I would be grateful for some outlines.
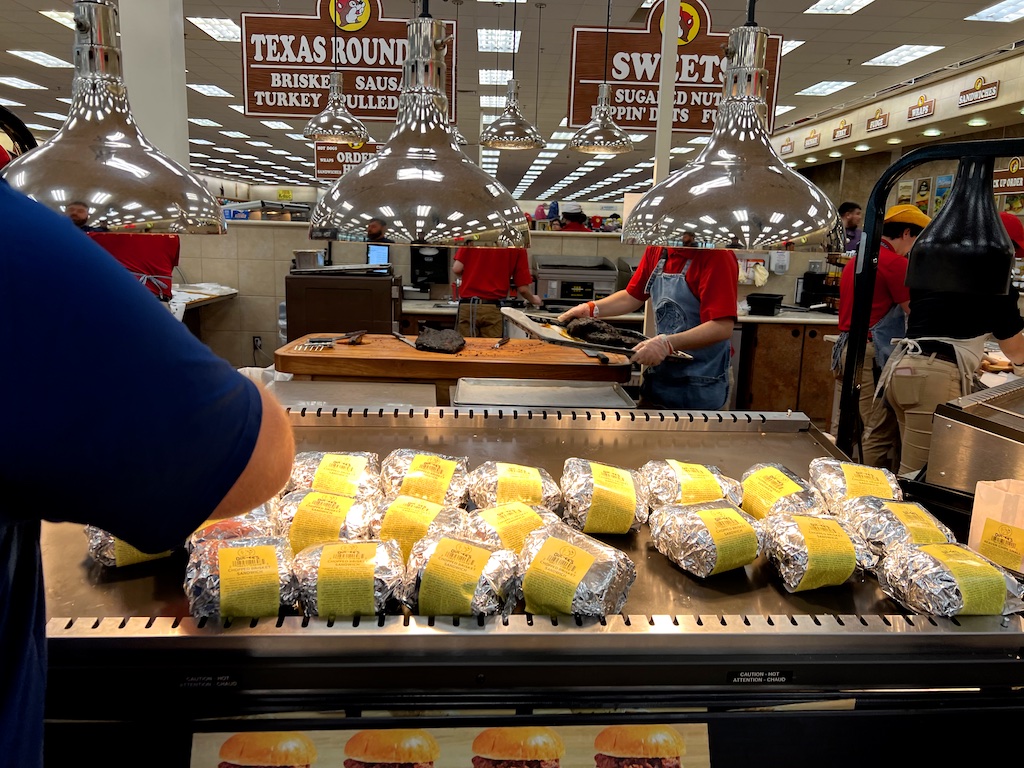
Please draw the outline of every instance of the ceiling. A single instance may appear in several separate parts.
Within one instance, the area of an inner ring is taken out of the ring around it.
[[[795,107],[776,119],[776,129],[865,99],[931,73],[1011,46],[1024,37],[1024,20],[1008,23],[967,21],[963,18],[990,6],[994,0],[876,0],[852,15],[804,14],[814,0],[761,0],[756,9],[757,22],[788,40],[806,41],[783,58],[776,104]],[[187,82],[219,85],[235,98],[210,97],[188,90],[189,117],[214,119],[220,127],[189,126],[190,138],[214,142],[214,146],[190,145],[191,151],[247,166],[226,177],[246,181],[315,183],[311,176],[312,149],[285,134],[301,133],[305,120],[289,120],[292,131],[273,130],[229,108],[243,103],[240,43],[217,42],[189,22],[185,22]],[[603,26],[607,7],[604,0],[548,0],[542,10],[535,0],[516,5],[517,27],[523,33],[515,64],[523,111],[550,138],[566,115],[571,61],[571,32],[574,25]],[[20,90],[0,83],[0,98],[22,103],[9,108],[25,122],[57,128],[61,121],[37,112],[67,113],[68,105],[56,100],[70,96],[72,69],[44,67],[9,54],[9,50],[38,50],[68,61],[72,54],[72,31],[40,14],[39,10],[71,10],[69,0],[4,0],[5,23],[0,26],[0,76],[14,76],[45,86],[46,90]],[[536,151],[502,151],[495,176],[520,199],[618,200],[623,190],[642,191],[650,182],[655,140],[652,133],[636,143],[636,151],[595,164],[594,157],[561,149],[529,186],[521,180],[538,155]],[[512,28],[513,4],[474,0],[432,0],[429,11],[437,18],[459,19],[457,91],[458,125],[471,144],[466,150],[477,161],[481,113],[495,114],[501,109],[480,109],[480,95],[504,96],[505,86],[479,86],[477,72],[483,68],[511,69],[512,55],[477,52],[476,28]],[[183,0],[184,16],[238,19],[242,11],[315,14],[317,0]],[[899,67],[863,66],[863,62],[905,44],[944,46],[941,50]],[[706,0],[716,31],[723,32],[746,21],[746,0]],[[648,13],[639,0],[612,0],[611,27],[640,25]],[[823,80],[854,81],[854,85],[828,96],[795,96],[796,92]],[[405,19],[418,12],[415,0],[381,0],[385,16]],[[194,157],[197,172],[221,176],[211,158]],[[390,123],[367,123],[371,134],[383,142],[391,131]],[[675,134],[673,145],[695,152],[692,135]],[[241,131],[249,139],[227,139],[220,131]],[[673,168],[684,163],[689,154],[673,155]],[[551,187],[568,177],[574,180],[552,193]],[[273,144],[259,149],[245,143],[255,140]],[[42,141],[53,132],[34,129],[37,138]],[[594,184],[614,176],[615,180],[593,190]],[[219,154],[213,146],[237,151]],[[255,162],[271,160],[278,169]]]

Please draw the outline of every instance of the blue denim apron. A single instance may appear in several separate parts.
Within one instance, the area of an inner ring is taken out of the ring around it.
[[[895,347],[895,342],[906,336],[907,315],[899,304],[894,304],[890,309],[871,329],[872,337],[876,352],[875,358],[880,370],[884,368]]]
[[[686,350],[695,358],[690,362],[668,359],[660,364],[646,369],[641,389],[642,397],[652,405],[672,409],[719,410],[726,404],[728,392],[728,370],[731,353],[731,341],[727,339],[710,346],[695,350]],[[664,269],[669,253],[663,248],[658,263],[645,288],[653,303],[657,333],[672,334],[682,332],[700,325],[700,302],[687,285],[686,276],[693,259],[688,259],[679,274],[665,274]]]

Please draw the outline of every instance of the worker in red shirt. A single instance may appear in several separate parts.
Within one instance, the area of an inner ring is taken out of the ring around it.
[[[509,298],[510,285],[514,284],[519,295],[535,307],[540,307],[542,302],[531,290],[533,279],[530,272],[527,251],[521,248],[474,247],[464,246],[457,249],[452,268],[452,273],[462,281],[459,289],[458,332],[465,337],[502,338],[504,324],[500,309],[501,303]]]
[[[588,233],[592,231],[587,225],[588,217],[583,213],[581,204],[574,202],[566,202],[561,205],[562,221],[560,230],[564,232],[586,232]]]
[[[876,382],[894,346],[895,340],[904,337],[910,304],[910,292],[905,283],[908,266],[908,254],[924,228],[932,220],[913,205],[898,205],[890,208],[885,215],[869,324],[869,332],[860,384],[859,411],[862,423],[860,446],[862,463],[894,470],[898,468],[901,447],[899,427],[896,415],[882,397],[875,397]],[[841,380],[846,358],[846,345],[852,318],[856,259],[851,259],[844,268],[840,281],[839,326],[840,336],[833,351],[833,370]]]
[[[579,305],[560,316],[561,321],[582,317],[608,318],[639,310],[648,299],[652,300],[658,335],[635,346],[632,361],[647,366],[641,388],[642,404],[648,407],[715,410],[723,408],[728,400],[731,338],[737,315],[738,262],[732,250],[689,247],[669,248],[651,246],[646,249],[638,267],[626,288],[604,298]],[[685,350],[694,357],[691,362],[668,358],[672,351]],[[684,245],[695,243],[691,235],[684,238]]]

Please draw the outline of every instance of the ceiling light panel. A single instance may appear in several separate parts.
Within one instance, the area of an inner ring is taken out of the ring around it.
[[[193,118],[191,117],[187,119],[191,123],[198,126],[207,127],[220,127],[223,125],[215,121],[205,118]]]
[[[821,81],[821,82],[797,92],[796,95],[807,96],[826,96],[846,88],[855,84],[855,81]]]
[[[10,54],[28,61],[49,68],[73,68],[73,64],[64,60],[41,51],[13,50],[6,51]]]
[[[27,123],[26,127],[32,130],[47,131],[56,131],[57,129],[51,126],[44,125],[36,123]]]
[[[0,84],[24,90],[46,90],[46,87],[17,77],[0,77]]]
[[[516,31],[513,36],[512,30],[492,29],[477,29],[478,52],[511,53],[518,52],[522,31]]]
[[[228,130],[226,131],[220,131],[219,133],[229,138],[241,139],[245,139],[249,138],[249,135],[239,131]]]
[[[919,45],[902,45],[862,63],[866,66],[882,66],[891,67],[900,66],[941,50],[945,46]]]
[[[500,108],[505,106],[506,96],[482,95],[480,97],[480,106],[486,108]]]
[[[232,94],[223,89],[218,86],[210,84],[187,84],[187,87],[203,95],[217,97],[232,97]]]
[[[851,15],[870,4],[874,0],[821,0],[803,11],[807,14],[820,14]]]
[[[506,85],[508,80],[512,78],[512,70],[494,69],[480,69],[478,83],[481,85]]]
[[[274,129],[291,131],[293,130],[292,126],[282,121],[264,120],[260,122],[266,127]]]
[[[1024,17],[1024,0],[1005,0],[1005,2],[1001,2],[984,9],[975,14],[965,17],[965,20],[1009,23]]]
[[[75,28],[74,16],[73,12],[63,11],[55,11],[50,10],[46,11],[39,11],[39,13],[48,18],[55,21],[68,28],[74,30]]]
[[[783,56],[805,44],[806,41],[802,40],[786,40],[782,43],[781,54]]]
[[[25,106],[23,103],[8,99],[4,98],[0,98],[0,106],[9,107],[21,107]]]
[[[190,22],[215,40],[223,42],[241,42],[241,28],[233,21],[226,18],[192,17],[186,17]]]
[[[795,109],[795,106],[789,105],[778,105],[775,110],[775,116],[779,116],[788,112]]]

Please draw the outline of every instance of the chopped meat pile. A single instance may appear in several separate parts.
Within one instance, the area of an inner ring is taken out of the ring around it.
[[[625,329],[617,328],[606,322],[592,318],[578,318],[569,322],[566,329],[570,336],[588,342],[616,347],[627,350],[631,349],[646,338],[643,334]]]
[[[680,761],[678,757],[670,757],[660,758],[652,757],[648,758],[640,757],[614,757],[598,753],[595,757],[596,768],[680,768]]]
[[[439,330],[424,327],[416,338],[415,346],[418,350],[450,354],[455,354],[465,347],[467,341],[456,331],[451,329]]]
[[[557,759],[553,760],[495,760],[478,756],[474,756],[472,760],[474,768],[559,768],[559,762]]]
[[[433,762],[419,763],[369,763],[351,759],[346,759],[343,764],[345,768],[434,768]]]

